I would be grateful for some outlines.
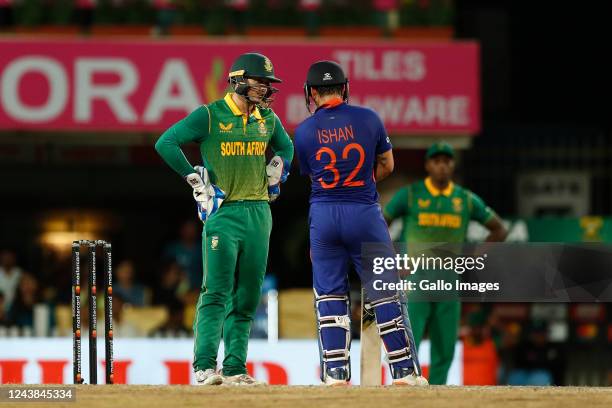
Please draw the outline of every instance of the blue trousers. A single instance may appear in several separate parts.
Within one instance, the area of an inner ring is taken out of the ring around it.
[[[311,253],[313,269],[313,286],[318,298],[333,295],[346,296],[349,291],[348,273],[351,263],[364,284],[372,279],[373,275],[369,265],[364,265],[362,261],[362,244],[367,243],[382,244],[382,255],[392,257],[396,255],[379,204],[313,203],[310,208],[309,218]],[[347,364],[348,359],[337,358],[332,361],[325,361],[325,352],[331,350],[333,355],[339,355],[338,350],[348,350],[351,346],[347,344],[346,327],[321,327],[321,323],[325,317],[351,316],[346,301],[317,301],[317,311],[320,325],[320,344],[323,367],[337,367]],[[378,325],[396,320],[401,321],[403,317],[402,309],[399,302],[390,302],[374,308]],[[404,329],[388,333],[382,336],[387,352],[400,352],[409,348],[407,334]],[[404,359],[392,365],[392,370],[396,367],[412,367],[412,359]]]

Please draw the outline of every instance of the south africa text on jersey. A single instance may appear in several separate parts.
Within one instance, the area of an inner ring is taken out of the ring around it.
[[[460,216],[454,214],[438,213],[418,213],[418,225],[425,227],[444,227],[453,229],[457,229],[461,227],[462,220]]]
[[[237,141],[232,142],[222,142],[220,145],[221,155],[224,156],[255,156],[253,155],[261,156],[265,155],[266,148],[267,146],[267,142],[259,142],[253,141],[249,142]]]

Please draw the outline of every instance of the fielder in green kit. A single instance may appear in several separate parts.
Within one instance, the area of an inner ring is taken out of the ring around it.
[[[436,143],[429,148],[426,154],[425,168],[429,176],[425,179],[400,189],[386,206],[383,214],[388,221],[403,218],[402,242],[413,243],[424,242],[447,243],[460,243],[465,242],[469,220],[476,220],[488,228],[490,232],[486,240],[490,242],[504,241],[507,233],[500,219],[491,208],[485,205],[482,199],[470,191],[451,182],[455,166],[453,147],[446,143]],[[429,384],[446,385],[448,371],[453,360],[456,338],[457,340],[461,305],[459,301],[443,301],[439,302],[411,301],[408,295],[409,305],[408,309],[416,345],[418,347],[428,326],[431,345],[431,362],[429,372]]]
[[[282,81],[275,77],[271,61],[261,54],[249,53],[240,56],[231,67],[228,80],[234,91],[220,100],[201,106],[166,131],[156,143],[156,149],[163,159],[192,186],[200,218],[204,223],[203,240],[204,276],[194,321],[194,367],[196,382],[200,385],[218,385],[223,383],[237,385],[251,385],[260,383],[247,374],[246,365],[249,334],[253,316],[260,299],[261,288],[266,270],[272,221],[269,203],[280,195],[280,183],[286,179],[293,155],[293,145],[276,114],[269,107],[277,90],[269,84]],[[199,143],[204,167],[192,167],[179,147],[188,142]],[[217,356],[222,335],[225,353],[222,372],[217,372]],[[269,143],[274,156],[266,167],[266,151]]]

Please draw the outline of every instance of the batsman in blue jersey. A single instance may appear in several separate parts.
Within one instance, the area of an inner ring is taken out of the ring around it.
[[[300,164],[302,174],[310,176],[312,183],[309,219],[311,256],[321,364],[321,380],[328,385],[346,385],[350,379],[350,320],[348,271],[351,262],[363,282],[368,279],[367,267],[362,261],[362,243],[384,243],[389,250],[388,256],[394,256],[390,236],[378,202],[376,182],[388,176],[393,170],[393,157],[391,144],[381,120],[375,112],[366,108],[348,105],[348,81],[340,65],[331,61],[320,61],[310,67],[304,89],[307,107],[311,112],[311,101],[317,106],[315,112],[297,127],[294,141]],[[398,292],[382,295],[370,294],[368,301],[376,316],[376,322],[387,354],[394,385],[426,385],[427,381],[422,377],[411,346],[412,335],[404,303]]]

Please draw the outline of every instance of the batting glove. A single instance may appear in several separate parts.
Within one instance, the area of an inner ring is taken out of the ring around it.
[[[274,156],[266,167],[266,172],[268,180],[269,203],[274,201],[280,196],[280,184],[285,182],[289,174],[290,163],[279,156]]]
[[[210,182],[210,180],[207,169],[201,166],[196,166],[195,169],[197,171],[186,176],[186,181],[193,187],[193,196],[197,205],[198,216],[203,223],[204,223],[218,210],[226,196],[224,191]]]

